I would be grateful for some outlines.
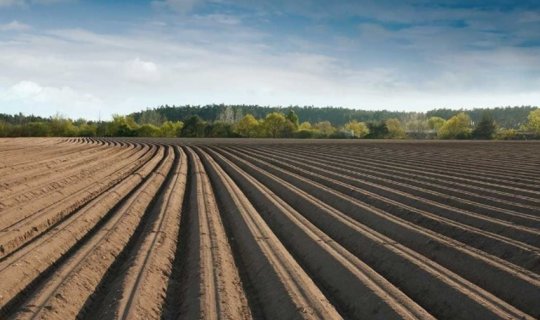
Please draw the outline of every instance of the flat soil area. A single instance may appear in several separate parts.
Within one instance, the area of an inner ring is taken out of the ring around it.
[[[30,138],[0,139],[0,319],[536,319],[540,319],[540,142],[240,139]]]

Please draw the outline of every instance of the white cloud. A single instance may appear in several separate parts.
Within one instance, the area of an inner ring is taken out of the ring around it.
[[[14,106],[28,113],[44,115],[48,115],[52,114],[52,108],[57,112],[76,118],[82,116],[90,116],[95,117],[94,113],[103,106],[103,102],[98,98],[91,94],[79,92],[68,86],[57,87],[47,86],[43,86],[35,82],[25,80],[17,83],[4,90],[0,90],[0,101],[3,105]]]
[[[136,58],[125,63],[124,70],[125,68],[125,73],[128,79],[133,81],[145,83],[150,82],[155,82],[160,80],[161,76],[157,66],[154,62],[148,61],[144,61],[139,58]]]
[[[14,20],[11,22],[6,24],[0,25],[0,31],[24,31],[29,30],[32,28],[29,25],[21,23],[16,20]]]
[[[83,116],[95,119],[100,108],[103,118],[112,113],[127,113],[163,104],[248,103],[267,105],[330,105],[350,107],[424,110],[434,107],[464,107],[533,104],[540,100],[539,50],[522,48],[489,50],[464,50],[459,44],[469,44],[478,39],[473,32],[440,29],[436,26],[420,26],[394,30],[375,24],[363,24],[355,37],[332,38],[319,29],[309,37],[288,33],[270,34],[249,26],[250,18],[224,14],[172,16],[157,13],[142,26],[139,22],[118,32],[100,33],[83,28],[50,30],[34,28],[22,33],[4,33],[0,42],[0,112],[31,112],[38,110],[46,116],[58,111],[73,116]],[[185,10],[192,10],[196,2],[183,3]],[[497,42],[496,38],[486,36],[482,41]],[[163,0],[159,5],[167,5]]]

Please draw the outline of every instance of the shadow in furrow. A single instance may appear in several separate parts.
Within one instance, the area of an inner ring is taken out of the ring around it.
[[[54,273],[57,270],[82,247],[91,240],[95,233],[103,227],[138,189],[145,183],[150,176],[148,175],[141,180],[130,192],[111,208],[111,209],[100,221],[60,258],[56,262],[46,269],[24,289],[19,293],[0,310],[0,317],[1,319],[13,317],[27,301],[31,299],[33,293],[43,286]],[[164,158],[155,166],[157,168],[165,158]],[[143,163],[140,167],[144,166],[147,163]]]
[[[197,190],[192,154],[183,149],[187,156],[188,168],[186,183],[186,189],[182,206],[182,215],[180,219],[180,226],[177,243],[177,247],[172,267],[172,272],[167,285],[165,303],[162,316],[163,319],[176,319],[182,314],[189,313],[197,318],[200,313],[200,308],[198,300],[200,276],[198,272],[200,264],[200,258],[199,254],[200,246],[198,218],[197,197],[196,189]]]
[[[135,231],[127,244],[116,258],[114,263],[111,265],[98,285],[96,290],[87,300],[77,316],[77,319],[96,319],[97,313],[103,310],[109,309],[116,309],[122,293],[121,291],[115,292],[115,290],[119,290],[122,282],[134,260],[144,239],[150,231],[159,211],[155,209],[159,204],[158,201],[163,191],[171,181],[175,171],[174,169],[180,161],[179,156],[175,150],[175,160],[162,184],[152,199]],[[166,153],[156,167],[158,169],[166,159],[168,154]]]

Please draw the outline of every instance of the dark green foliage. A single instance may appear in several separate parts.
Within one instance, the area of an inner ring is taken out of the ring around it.
[[[132,115],[138,124],[147,112],[157,112],[165,119],[172,121],[182,121],[196,114],[206,121],[212,121],[219,120],[227,107],[232,108],[234,114],[251,114],[256,118],[260,119],[273,112],[283,112],[288,118],[290,110],[302,121],[313,123],[324,121],[329,121],[335,126],[342,126],[351,120],[356,120],[360,122],[373,122],[384,121],[391,118],[404,119],[416,114],[415,112],[406,112],[382,110],[375,111],[367,110],[358,110],[339,107],[323,107],[305,106],[273,107],[253,105],[234,105],[215,104],[203,106],[171,106],[167,105],[156,108],[134,113]],[[516,129],[527,122],[528,114],[536,107],[526,106],[518,107],[502,107],[489,109],[495,121],[502,127]],[[478,108],[479,109],[467,110],[437,109],[426,112],[426,119],[436,115],[447,120],[460,112],[465,111],[475,123],[481,120],[482,114],[486,109]],[[148,118],[156,118],[155,114]]]
[[[92,123],[87,123],[85,124],[81,124],[79,127],[79,136],[86,137],[94,137],[97,135],[97,131],[98,127],[96,124]]]
[[[368,122],[367,124],[369,131],[368,135],[366,135],[367,140],[368,139],[383,139],[387,137],[389,133],[388,129],[385,122],[384,121],[380,121],[378,122]]]
[[[324,121],[329,121],[334,125],[341,126],[351,120],[357,120],[362,122],[373,121],[379,121],[391,118],[400,118],[409,112],[387,111],[388,110],[377,111],[357,110],[338,107],[320,107],[308,106],[272,107],[253,105],[235,105],[227,106],[222,104],[218,105],[197,106],[186,105],[184,106],[161,106],[155,109],[138,112],[131,114],[138,123],[139,123],[146,112],[156,111],[169,121],[182,121],[192,116],[196,115],[207,121],[220,120],[220,116],[227,107],[232,107],[234,114],[251,114],[256,118],[264,118],[269,114],[273,112],[280,112],[285,114],[289,119],[289,115],[292,111],[299,119],[313,123]]]
[[[293,125],[295,129],[297,129],[299,125],[299,118],[297,114],[292,110],[291,110],[287,113],[286,117]]]
[[[132,118],[122,116],[118,115],[113,115],[113,121],[109,122],[108,121],[106,135],[114,137],[120,136],[121,137],[132,137],[137,136],[137,127]]]
[[[139,127],[136,131],[137,136],[142,137],[159,137],[160,135],[160,128],[152,124],[143,124],[143,125]]]
[[[142,112],[141,116],[137,122],[138,123],[142,125],[145,124],[150,124],[156,126],[161,126],[166,120],[167,122],[167,118],[160,113],[155,110],[147,109],[147,110]]]
[[[205,129],[205,137],[227,137],[225,138],[239,137],[239,135],[235,133],[232,124],[227,123],[218,121],[215,122],[207,125]]]
[[[110,136],[127,137],[133,137],[137,136],[137,132],[138,131],[134,130],[127,125],[126,124],[122,124],[118,126],[117,130],[111,132]]]
[[[443,118],[447,120],[461,112],[467,115],[475,126],[474,130],[447,137],[449,139],[467,139],[472,137],[479,139],[529,139],[540,135],[533,133],[528,117],[535,108],[527,106],[489,109],[489,118],[484,114],[486,109],[463,110],[437,109],[422,113],[415,112],[373,111],[329,107],[317,108],[312,106],[269,107],[253,105],[220,105],[200,106],[164,106],[135,113],[128,116],[115,115],[112,121],[104,121],[94,122],[81,119],[75,121],[59,116],[47,118],[32,115],[26,116],[20,113],[15,115],[0,114],[0,137],[53,136],[102,136],[197,137],[236,137],[240,135],[247,137],[308,138],[341,138],[346,136],[344,125],[353,121],[366,123],[370,133],[364,138],[375,139],[382,139],[391,137],[387,123],[391,118],[396,123],[400,122],[409,138],[442,138],[446,136],[437,128],[429,127],[425,119]],[[249,131],[242,126],[243,115],[249,115],[251,119]],[[426,122],[425,127],[412,126],[410,118]],[[308,126],[298,126],[301,119]],[[508,134],[510,129],[515,130],[513,134]],[[495,123],[502,129],[498,131]],[[271,114],[275,115],[267,118]]]
[[[478,123],[482,119],[484,112],[489,112],[494,121],[500,126],[504,128],[509,128],[517,129],[527,123],[527,118],[531,111],[535,110],[537,107],[527,106],[519,106],[513,107],[507,106],[509,107],[500,107],[487,109],[483,108],[479,108],[471,110],[467,110],[437,109],[426,112],[426,117],[429,118],[433,116],[437,116],[447,120],[453,116],[461,112],[466,112],[474,123]]]
[[[493,138],[497,130],[497,126],[490,112],[485,112],[482,117],[482,118],[477,124],[472,133],[472,137],[475,139],[480,139],[489,140]]]
[[[202,118],[196,115],[195,115],[190,117],[184,121],[184,126],[182,129],[181,135],[184,137],[204,137],[205,135],[206,122],[201,119]]]
[[[24,124],[31,122],[45,122],[49,120],[50,119],[37,116],[31,115],[26,116],[21,113],[14,115],[4,114],[0,113],[0,123],[13,124],[11,125]]]
[[[300,130],[295,132],[294,132],[293,136],[294,138],[303,139],[308,139],[317,138],[317,133],[311,130]]]
[[[353,136],[348,132],[344,131],[337,131],[333,133],[329,136],[329,138],[334,139],[349,139]]]
[[[30,122],[26,127],[27,131],[27,135],[25,136],[34,137],[46,137],[48,134],[48,127],[46,123],[42,122]]]

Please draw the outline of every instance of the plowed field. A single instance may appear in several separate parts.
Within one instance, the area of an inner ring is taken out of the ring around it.
[[[227,139],[35,139],[0,139],[0,319],[341,319],[540,319],[540,142],[467,142],[243,140]]]

